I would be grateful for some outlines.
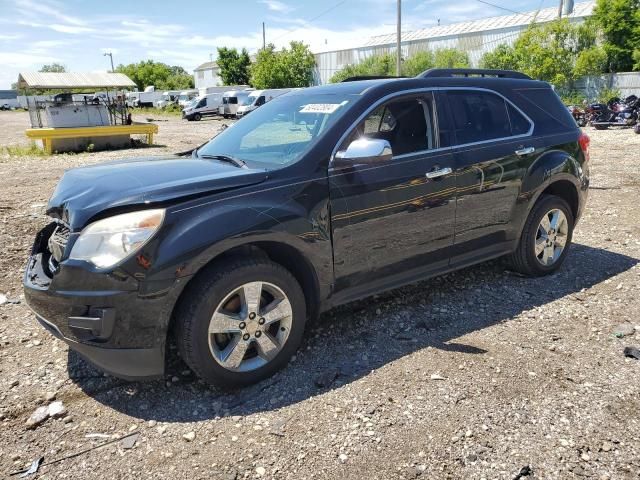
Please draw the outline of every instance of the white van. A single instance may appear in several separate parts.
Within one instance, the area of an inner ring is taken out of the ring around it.
[[[218,109],[222,104],[222,93],[212,93],[196,98],[182,110],[182,119],[200,121],[204,115],[213,115],[218,113]]]
[[[224,117],[224,118],[235,117],[237,111],[240,104],[245,102],[247,98],[254,90],[232,90],[224,93],[222,97],[222,105],[220,105],[218,113]]]
[[[248,97],[244,99],[237,109],[236,113],[236,117],[239,118],[246,115],[260,106],[279,96],[294,90],[290,88],[284,88],[282,89],[278,89],[256,90],[251,92]]]
[[[162,99],[155,101],[155,108],[163,108],[177,101],[180,91],[166,91],[162,93]]]
[[[178,103],[180,107],[185,108],[191,101],[197,97],[198,97],[198,90],[188,90],[180,92],[180,93],[178,97]]]

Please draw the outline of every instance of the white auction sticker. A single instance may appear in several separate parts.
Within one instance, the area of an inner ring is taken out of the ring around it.
[[[300,113],[323,113],[330,114],[335,112],[343,104],[331,104],[324,103],[320,104],[308,104],[303,107],[300,111]]]

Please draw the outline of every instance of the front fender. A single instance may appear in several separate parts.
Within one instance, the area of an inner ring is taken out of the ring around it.
[[[187,206],[177,206],[167,211],[164,225],[158,236],[144,249],[143,254],[149,258],[147,271],[140,271],[140,264],[132,264],[131,268],[144,276],[143,283],[157,285],[152,289],[156,290],[162,285],[168,286],[178,279],[191,276],[219,255],[234,248],[258,242],[270,242],[279,243],[295,249],[306,259],[314,270],[320,287],[323,292],[329,289],[333,279],[333,270],[327,196],[322,194],[322,186],[313,181],[306,185],[298,185],[294,190],[288,187],[269,189],[246,196]]]

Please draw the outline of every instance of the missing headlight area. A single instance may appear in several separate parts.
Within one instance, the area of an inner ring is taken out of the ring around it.
[[[35,262],[40,264],[42,268],[32,269],[32,275],[39,278],[30,278],[33,282],[44,285],[43,282],[48,284],[48,280],[50,280],[57,271],[59,267],[59,263],[63,258],[70,234],[70,229],[65,225],[59,221],[54,221],[49,224],[38,233],[32,249],[32,255],[31,262]],[[45,275],[47,280],[38,277]]]

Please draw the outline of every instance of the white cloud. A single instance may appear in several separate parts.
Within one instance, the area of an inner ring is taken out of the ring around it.
[[[54,31],[64,33],[77,35],[78,34],[89,33],[96,31],[92,28],[88,27],[71,25],[57,24],[48,24],[47,27]]]
[[[282,2],[277,0],[259,0],[259,3],[266,5],[269,10],[274,11],[280,13],[288,13],[294,10],[293,7]]]
[[[16,8],[20,14],[26,17],[41,16],[58,19],[57,20],[62,23],[78,26],[86,26],[87,22],[79,18],[62,13],[67,6],[55,1],[49,0],[41,0],[37,1],[27,0],[18,0],[16,3]]]

